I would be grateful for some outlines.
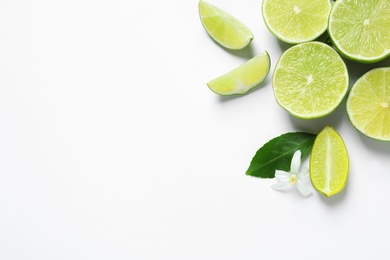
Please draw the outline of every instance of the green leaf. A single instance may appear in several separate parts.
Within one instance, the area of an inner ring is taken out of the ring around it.
[[[263,178],[275,178],[275,170],[280,170],[289,171],[290,169],[291,160],[296,150],[301,150],[302,158],[305,158],[311,151],[316,135],[302,132],[293,132],[284,134],[271,140],[258,150],[253,158],[247,171],[246,170],[246,175]]]

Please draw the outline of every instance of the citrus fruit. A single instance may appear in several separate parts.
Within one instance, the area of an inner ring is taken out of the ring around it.
[[[200,0],[198,6],[200,18],[203,26],[212,39],[224,47],[230,49],[236,50],[241,49],[247,46],[253,39],[253,35],[249,29],[233,16],[217,7],[210,4],[202,0]]]
[[[338,193],[345,187],[348,178],[349,164],[349,159],[346,147],[342,138],[333,127],[327,126],[317,136],[314,143],[310,159],[310,178],[313,185],[316,190],[328,197]]]
[[[390,141],[390,68],[377,68],[372,70],[371,70],[358,79],[352,87],[347,99],[346,110],[347,108],[347,113],[353,126],[366,136],[379,140]]]
[[[329,14],[332,6],[330,0],[264,0],[262,4],[262,9],[263,19],[270,32],[282,41],[295,44],[313,40],[317,38],[326,31],[327,27]]]
[[[383,59],[390,55],[390,0],[337,0],[334,5],[330,14],[328,28],[329,34],[333,42],[342,55],[352,60],[367,63],[375,62]]]
[[[265,79],[269,72],[271,60],[268,54],[265,50],[264,52],[247,61],[243,64],[227,73],[206,83],[210,89],[217,94],[224,95],[245,94],[254,87],[261,83]]]
[[[336,109],[343,99],[347,92],[349,85],[349,78],[347,69],[345,63],[336,51],[324,43],[316,42],[300,43],[292,47],[284,52],[279,59],[273,73],[273,89],[276,100],[283,108],[296,117],[306,119],[318,118],[327,115]]]

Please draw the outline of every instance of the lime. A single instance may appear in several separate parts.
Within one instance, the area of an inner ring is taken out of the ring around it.
[[[345,187],[348,178],[349,164],[349,159],[346,147],[342,138],[333,127],[327,126],[319,133],[315,140],[312,150],[310,161],[310,178],[313,185],[316,190],[328,197],[338,193]]]
[[[273,88],[275,97],[278,103],[286,110],[293,115],[300,118],[307,119],[317,118],[327,115],[336,109],[343,99],[347,92],[349,85],[349,78],[347,69],[345,63],[336,51],[324,43],[316,42],[309,42],[296,45],[285,51],[281,56],[274,70],[273,77]]]
[[[346,57],[353,60],[365,63],[372,63],[383,59],[390,55],[390,0],[337,0],[334,5],[330,14],[328,28],[329,34],[333,42],[339,51]]]
[[[210,36],[214,40],[221,45],[226,48],[236,50],[241,49],[247,46],[253,39],[253,35],[249,29],[238,20],[226,12],[202,0],[200,0],[198,5],[200,18],[204,28]]]
[[[379,140],[390,141],[390,68],[377,68],[368,72],[358,79],[351,89],[347,99],[346,110],[347,108],[347,113],[353,126],[366,136]]]
[[[271,60],[268,54],[265,50],[264,52],[247,61],[243,64],[229,72],[219,77],[208,82],[207,84],[210,89],[217,94],[221,95],[225,95],[244,94],[259,84],[264,81],[269,72]]]
[[[288,43],[300,43],[310,41],[317,38],[326,31],[330,11],[332,6],[330,0],[264,0],[262,6],[262,12],[264,21],[271,33],[281,40]]]

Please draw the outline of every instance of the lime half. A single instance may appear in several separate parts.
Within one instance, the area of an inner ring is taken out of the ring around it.
[[[210,36],[214,40],[221,45],[226,48],[236,50],[241,49],[247,46],[253,40],[253,35],[249,29],[238,20],[226,12],[217,7],[210,4],[202,0],[200,0],[198,6],[200,18],[204,28]]]
[[[326,44],[318,42],[309,42],[296,45],[285,51],[281,56],[274,70],[273,79],[273,88],[275,97],[278,103],[286,110],[293,115],[300,118],[307,119],[318,118],[329,114],[336,109],[343,99],[347,92],[349,85],[349,78],[346,66],[344,62],[337,52]]]
[[[314,40],[324,33],[327,27],[329,14],[332,6],[330,0],[263,0],[262,11],[264,21],[269,30],[278,38],[283,41],[289,43],[300,43]]]
[[[347,113],[353,126],[362,133],[367,136],[379,140],[390,141],[390,68],[377,68],[368,72],[355,82],[348,96],[346,105]]]
[[[347,182],[349,169],[349,159],[346,147],[342,138],[334,128],[327,126],[317,136],[314,143],[310,159],[310,178],[313,185],[316,190],[328,197],[338,193],[344,188]]]
[[[270,67],[271,62],[268,54],[265,50],[264,52],[260,54],[249,60],[243,64],[229,72],[207,83],[208,87],[217,94],[222,95],[227,95],[244,94],[256,86],[263,82],[269,73]]]
[[[329,19],[328,31],[331,38],[338,50],[346,57],[353,60],[365,63],[372,63],[383,59],[390,55],[390,0],[337,0],[332,9]]]

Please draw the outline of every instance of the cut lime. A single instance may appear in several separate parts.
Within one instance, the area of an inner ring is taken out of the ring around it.
[[[328,29],[330,37],[339,51],[348,58],[353,60],[365,63],[372,63],[383,59],[390,55],[390,0],[337,0],[332,9],[329,19]]]
[[[355,82],[348,96],[346,105],[347,113],[353,126],[362,133],[367,136],[379,140],[390,141],[390,68],[377,68],[368,72]]]
[[[262,6],[262,12],[264,21],[271,33],[281,40],[288,43],[300,43],[310,41],[315,39],[325,32],[327,26],[329,14],[332,6],[330,0],[264,0]]]
[[[310,178],[313,185],[316,190],[328,197],[338,193],[345,187],[348,178],[349,164],[349,159],[347,150],[343,140],[336,130],[331,127],[327,126],[317,136],[313,146],[310,161]]]
[[[278,103],[286,110],[293,115],[300,118],[307,119],[318,118],[329,114],[336,109],[343,99],[347,92],[349,85],[349,78],[346,66],[344,62],[337,52],[326,44],[318,42],[310,42],[296,45],[285,51],[281,56],[274,70],[273,79],[273,88],[275,97]]]
[[[210,36],[214,40],[221,45],[226,48],[236,50],[241,49],[247,46],[253,39],[253,35],[250,30],[246,27],[238,20],[226,12],[202,0],[200,0],[198,5],[200,18],[204,28]]]
[[[221,95],[225,95],[244,94],[259,84],[264,81],[269,72],[271,60],[268,54],[265,50],[264,52],[249,60],[243,64],[229,72],[207,83],[208,87],[217,94]]]

